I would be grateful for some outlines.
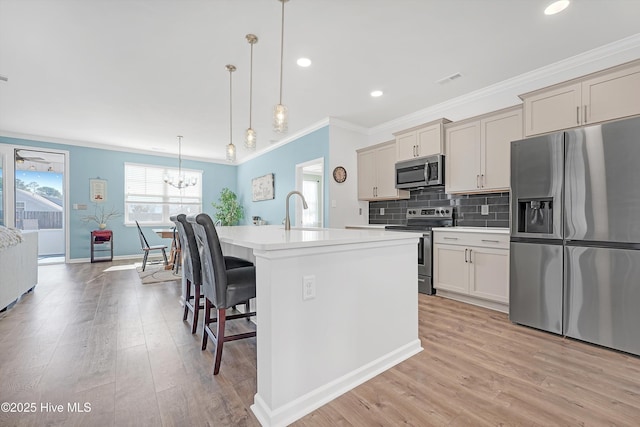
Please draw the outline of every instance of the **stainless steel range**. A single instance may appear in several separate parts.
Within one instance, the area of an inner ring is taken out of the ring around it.
[[[432,277],[433,270],[432,257],[432,228],[437,227],[448,227],[453,226],[453,207],[429,207],[425,208],[411,208],[407,211],[406,218],[407,218],[406,225],[387,225],[384,229],[395,231],[423,232],[423,237],[419,240],[418,251],[418,292],[430,295],[435,294]]]

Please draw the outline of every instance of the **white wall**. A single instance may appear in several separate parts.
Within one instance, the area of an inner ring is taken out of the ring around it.
[[[329,213],[330,222],[326,226],[332,228],[343,228],[348,225],[368,224],[368,202],[362,202],[357,200],[357,161],[356,150],[368,145],[368,137],[365,129],[331,118],[330,123],[329,165],[327,169],[329,176]],[[347,180],[343,183],[336,183],[332,175],[333,171],[336,166],[343,166],[347,172]]]

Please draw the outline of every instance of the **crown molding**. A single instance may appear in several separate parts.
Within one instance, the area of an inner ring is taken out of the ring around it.
[[[100,149],[109,151],[130,153],[148,155],[159,157],[177,158],[177,153],[172,153],[140,149],[128,147],[121,147],[110,145],[62,138],[12,132],[0,129],[0,138],[9,138],[48,143],[60,144],[87,148]],[[182,155],[183,159],[210,163],[229,164],[225,159],[210,159],[199,157]]]
[[[240,160],[233,164],[237,165],[242,164],[256,158],[261,156],[266,153],[274,150],[280,147],[296,140],[300,138],[324,127],[330,124],[329,118],[325,118],[295,133],[288,136],[277,142],[272,144],[266,148],[256,152],[248,156],[244,157]]]
[[[385,132],[393,133],[408,127],[418,125],[420,120],[424,121],[426,117],[434,118],[443,117],[445,113],[459,107],[498,95],[512,94],[514,98],[513,104],[519,103],[518,94],[538,89],[567,80],[640,58],[640,33],[617,41],[582,53],[557,62],[460,96],[381,124],[368,129],[368,135],[373,135]],[[543,85],[533,89],[523,89],[523,87],[530,87],[544,80]],[[582,69],[591,65],[599,67],[586,71]],[[608,64],[603,65],[598,63],[608,59]],[[580,73],[568,77],[565,75],[578,72]]]

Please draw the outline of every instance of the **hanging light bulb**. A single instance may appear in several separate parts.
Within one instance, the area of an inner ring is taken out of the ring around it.
[[[258,37],[253,34],[247,34],[246,38],[248,42],[251,46],[250,67],[250,91],[249,114],[249,126],[245,133],[245,147],[249,149],[255,150],[257,141],[257,135],[255,131],[252,127],[252,81],[253,59],[253,45],[258,42]]]
[[[229,64],[225,67],[229,73],[229,81],[230,95],[229,99],[230,109],[229,107],[230,113],[230,136],[229,143],[226,147],[226,160],[233,163],[236,159],[236,148],[232,141],[232,74],[237,68],[233,65]]]
[[[273,124],[273,130],[278,133],[286,133],[288,130],[288,108],[282,104],[282,92],[283,70],[283,56],[284,34],[284,4],[289,0],[279,0],[282,4],[281,34],[280,81],[280,94],[279,103],[274,107]]]
[[[181,189],[187,187],[192,186],[197,184],[197,177],[185,177],[182,171],[181,166],[182,162],[181,155],[181,141],[184,136],[177,136],[179,144],[179,168],[177,177],[172,176],[166,173],[163,178],[164,182],[176,188]]]

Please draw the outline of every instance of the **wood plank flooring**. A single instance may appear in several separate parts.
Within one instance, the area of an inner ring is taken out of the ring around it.
[[[0,426],[258,426],[250,408],[256,388],[256,338],[226,344],[220,374],[214,378],[212,350],[200,351],[201,326],[195,336],[182,320],[179,282],[142,285],[134,269],[104,270],[128,264],[122,262],[40,266],[38,287],[0,316],[0,402],[36,403],[35,413],[0,413]],[[440,298],[419,295],[419,331],[424,351],[295,422],[295,426],[483,426],[488,425],[559,426],[636,426],[640,425],[640,358],[512,324],[504,314]],[[69,412],[68,404],[78,403],[81,408],[87,401],[91,412]],[[64,405],[63,412],[48,412],[40,406],[48,403]],[[400,307],[393,315],[403,315]]]

